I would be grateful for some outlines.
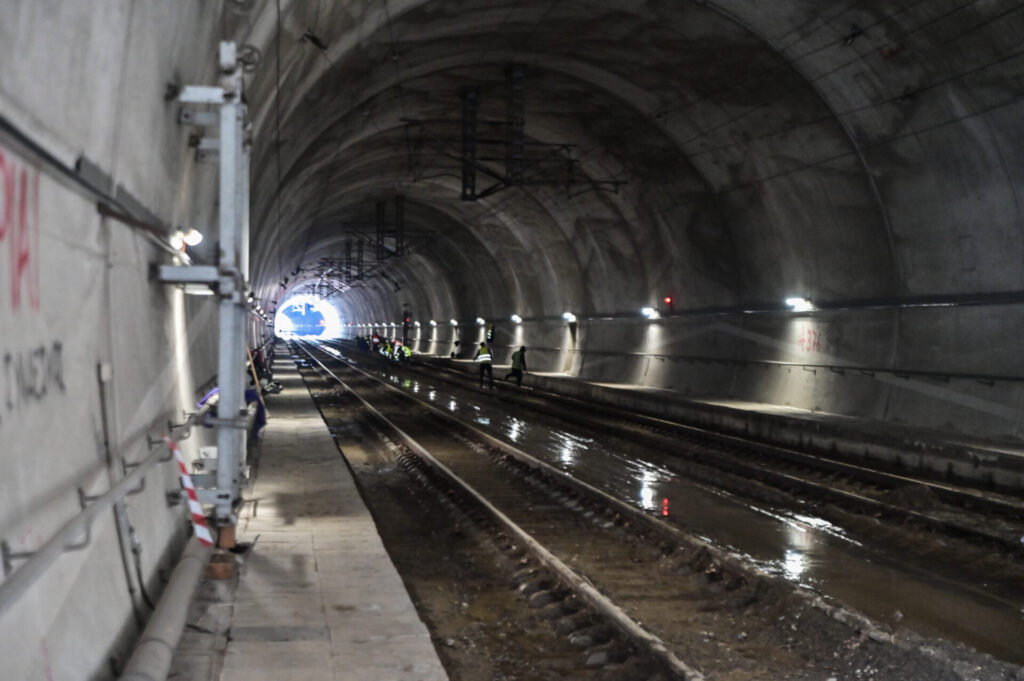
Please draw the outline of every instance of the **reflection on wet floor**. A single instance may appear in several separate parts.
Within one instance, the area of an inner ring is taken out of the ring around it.
[[[658,454],[613,437],[591,438],[566,430],[566,424],[508,403],[495,403],[474,393],[445,384],[404,378],[399,386],[464,418],[466,411],[478,426],[504,437],[532,455],[645,510],[663,516],[698,537],[734,552],[768,572],[829,595],[880,621],[908,627],[923,634],[959,640],[1008,661],[1024,663],[1024,613],[1021,604],[968,585],[979,580],[968,575],[956,583],[931,572],[928,566],[857,542],[835,524],[810,515],[757,506],[729,494],[688,481],[659,461]],[[388,376],[389,382],[399,383],[397,376]]]

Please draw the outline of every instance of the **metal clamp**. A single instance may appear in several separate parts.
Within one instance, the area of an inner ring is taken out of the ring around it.
[[[239,418],[233,419],[226,419],[214,417],[211,417],[206,420],[209,424],[220,427],[237,429],[240,430],[248,430],[249,426],[248,419],[243,419]]]
[[[5,579],[13,570],[13,560],[22,560],[30,557],[36,552],[15,552],[11,550],[9,544],[5,539],[0,542],[0,561],[2,561],[3,571]]]

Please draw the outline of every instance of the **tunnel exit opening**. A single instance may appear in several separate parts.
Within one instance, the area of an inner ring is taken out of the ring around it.
[[[286,299],[276,312],[274,328],[276,336],[284,339],[297,337],[326,339],[339,337],[341,333],[341,322],[334,307],[325,301],[310,295],[299,295]]]

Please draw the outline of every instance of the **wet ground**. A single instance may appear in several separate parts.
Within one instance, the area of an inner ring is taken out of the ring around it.
[[[356,478],[390,556],[430,633],[451,681],[646,681],[653,678],[649,669],[615,665],[588,666],[586,654],[552,629],[550,623],[527,605],[526,598],[514,588],[513,575],[521,566],[517,559],[502,552],[486,529],[439,504],[437,492],[423,487],[403,471],[371,425],[361,418],[358,410],[331,385],[313,378],[310,387],[321,411]]]
[[[875,533],[885,538],[886,531],[872,532],[871,522],[851,518],[852,529],[827,520],[816,509],[803,513],[752,503],[687,480],[672,459],[607,434],[589,432],[532,411],[497,402],[476,391],[456,388],[443,381],[431,381],[397,370],[385,375],[393,385],[507,440],[531,454],[714,543],[744,557],[772,573],[828,595],[896,629],[906,628],[925,635],[962,642],[1007,661],[1024,664],[1024,596],[1016,589],[1018,574],[1011,566],[1001,573],[1002,563],[938,566],[946,541],[927,537],[919,538],[922,550],[912,553],[876,541]]]

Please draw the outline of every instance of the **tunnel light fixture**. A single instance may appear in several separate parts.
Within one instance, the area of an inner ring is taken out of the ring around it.
[[[191,228],[183,234],[182,239],[184,243],[189,246],[195,246],[203,241],[203,234],[194,228]]]
[[[808,299],[800,297],[788,297],[784,302],[796,312],[803,312],[812,311],[816,309],[812,302]]]
[[[563,313],[562,318],[567,322],[571,324],[577,321],[576,315],[571,312],[567,312]]]
[[[641,311],[644,317],[652,320],[660,318],[660,313],[655,308],[649,307],[644,307]]]
[[[451,326],[456,327],[458,326],[458,324],[457,320],[453,319],[451,319],[450,322]]]
[[[413,322],[414,327],[419,328],[421,325],[419,321],[414,321],[416,322]]]
[[[510,318],[513,323],[518,324],[522,323],[522,318],[517,314],[513,314]]]
[[[485,321],[482,317],[477,317],[475,321],[479,325],[483,326],[486,322]]]
[[[429,324],[431,327],[435,327],[437,326],[437,322],[435,320],[431,319],[430,321],[429,319]]]

